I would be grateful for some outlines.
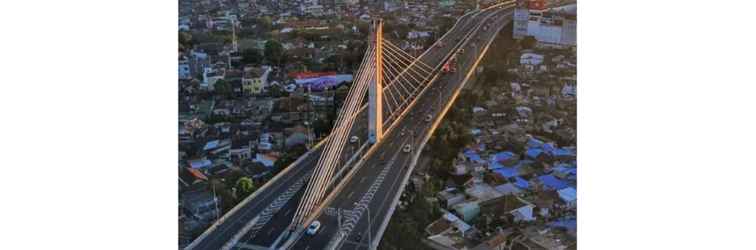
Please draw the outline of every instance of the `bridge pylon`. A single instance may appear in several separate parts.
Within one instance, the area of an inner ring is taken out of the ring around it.
[[[373,43],[375,50],[375,57],[374,55],[375,62],[372,67],[373,67],[374,76],[373,80],[369,85],[368,116],[369,128],[368,139],[370,143],[376,143],[382,139],[383,135],[383,61],[382,57],[383,45],[383,35],[382,31],[383,27],[383,23],[381,19],[375,19],[373,22],[373,32],[371,36],[371,43]]]

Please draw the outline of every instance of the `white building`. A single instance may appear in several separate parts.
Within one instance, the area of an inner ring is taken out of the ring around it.
[[[225,78],[225,71],[223,70],[218,70],[214,69],[211,67],[205,67],[203,73],[203,80],[201,84],[200,85],[201,87],[210,90],[214,90],[214,86],[217,81]]]
[[[541,43],[561,45],[576,45],[576,30],[577,22],[575,16],[574,9],[569,9],[549,10],[545,11],[539,10],[529,10],[525,8],[517,8],[514,13],[513,20],[513,37],[519,39],[528,36],[532,36]]]
[[[539,54],[533,53],[523,53],[521,56],[520,60],[520,64],[525,65],[539,65],[543,63],[544,57],[544,56]]]

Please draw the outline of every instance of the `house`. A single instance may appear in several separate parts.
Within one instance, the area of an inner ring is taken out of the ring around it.
[[[493,215],[497,217],[505,216],[514,210],[527,204],[517,197],[509,195],[506,196],[502,196],[498,198],[482,202],[479,203],[481,214],[488,214]]]
[[[411,31],[407,33],[407,39],[414,39],[427,38],[431,36],[431,33],[427,31]]]
[[[465,222],[470,222],[477,217],[480,213],[480,207],[477,201],[473,201],[471,202],[467,202],[458,204],[453,206],[453,211],[454,209],[455,214],[459,215]]]
[[[259,162],[252,162],[246,161],[243,166],[242,168],[245,172],[251,176],[253,180],[258,181],[265,178],[269,176],[272,170],[268,167]]]
[[[507,183],[505,184],[499,185],[495,187],[496,190],[503,195],[517,195],[523,192],[512,183]]]
[[[440,205],[444,208],[449,208],[464,201],[465,200],[465,196],[460,191],[455,188],[449,188],[438,193],[437,196]]]
[[[451,213],[447,213],[443,215],[443,218],[447,220],[458,232],[462,233],[463,236],[468,234],[472,232],[473,230],[472,226],[471,226],[453,214]]]
[[[190,168],[184,167],[179,167],[179,181],[181,189],[189,187],[204,182],[208,180],[207,176],[197,169]]]
[[[243,92],[251,95],[260,94],[267,87],[268,83],[268,77],[272,69],[268,66],[256,67],[249,66],[244,68],[244,72],[241,80]]]
[[[544,57],[543,55],[538,54],[530,52],[526,52],[528,53],[523,53],[520,58],[520,64],[523,65],[539,65],[543,63]]]
[[[180,59],[179,62],[179,79],[190,79],[191,77],[191,71],[190,66],[188,60],[184,59]]]
[[[453,228],[451,223],[450,221],[446,219],[447,218],[443,216],[426,226],[425,231],[428,235],[436,235],[441,234],[447,232]]]
[[[278,157],[271,153],[265,154],[257,153],[255,158],[254,161],[262,164],[266,167],[271,168],[273,167],[275,162],[277,161]]]
[[[439,7],[443,8],[447,8],[452,7],[455,5],[456,1],[454,0],[439,0],[438,3]]]
[[[232,159],[243,160],[250,159],[251,157],[251,150],[250,141],[248,140],[234,140],[231,145],[231,147],[229,151],[229,157]]]
[[[208,154],[216,156],[226,154],[231,147],[231,141],[230,139],[227,139],[223,140],[214,140],[207,142],[203,148],[203,151],[207,152]]]
[[[478,201],[484,201],[497,198],[503,195],[489,185],[485,183],[476,183],[473,184],[465,190],[465,193],[471,197],[474,197]]]
[[[290,148],[297,145],[302,145],[306,143],[308,139],[308,137],[305,133],[299,131],[295,132],[294,132],[286,138],[285,143],[286,148]]]
[[[192,160],[188,161],[189,166],[193,169],[198,169],[203,170],[201,169],[206,169],[212,166],[212,162],[210,160],[204,159],[195,159],[197,160]]]
[[[502,250],[509,249],[507,246],[507,238],[515,232],[510,227],[509,229],[503,230],[477,246],[470,250]]]
[[[535,220],[535,217],[533,217],[533,208],[536,206],[529,204],[527,204],[510,212],[514,217],[514,221],[531,221]]]
[[[576,190],[572,187],[565,187],[567,188],[560,189],[556,192],[559,194],[559,198],[566,203],[569,207],[574,208],[577,206],[577,197]]]
[[[225,70],[224,70],[220,68],[206,67],[203,71],[203,79],[200,85],[200,87],[210,90],[214,90],[215,83],[220,80],[223,80],[225,77]]]
[[[537,180],[540,184],[544,186],[545,189],[550,190],[557,190],[562,189],[568,187],[568,185],[565,181],[561,180],[550,174],[546,175],[538,176]]]
[[[187,216],[197,221],[208,223],[210,222],[219,216],[219,200],[212,194],[214,193],[204,190],[199,190],[195,191],[185,192],[182,196],[182,202],[181,202]]]

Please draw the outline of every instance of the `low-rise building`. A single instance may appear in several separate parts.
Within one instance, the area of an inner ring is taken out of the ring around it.
[[[268,77],[270,73],[271,68],[267,66],[259,67],[253,67],[245,67],[241,82],[242,84],[242,88],[244,93],[252,95],[260,94],[267,87],[268,83]]]

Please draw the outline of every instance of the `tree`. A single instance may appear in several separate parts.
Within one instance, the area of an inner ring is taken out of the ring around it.
[[[263,58],[261,52],[257,49],[251,48],[253,49],[246,49],[241,52],[242,60],[241,58],[242,63],[247,64],[259,64],[261,63]]]
[[[221,95],[227,97],[231,96],[232,92],[233,92],[232,88],[231,83],[224,80],[219,80],[215,82],[214,87],[216,94]]]
[[[268,88],[268,92],[271,97],[276,97],[276,98],[280,97],[284,97],[288,96],[288,92],[284,91],[280,86],[276,85],[272,85]]]
[[[273,26],[271,17],[267,16],[265,16],[263,17],[258,19],[257,22],[260,26],[260,27],[266,31],[270,30]]]
[[[268,40],[265,45],[264,49],[264,53],[267,60],[276,64],[280,65],[283,61],[284,52],[283,49],[282,45],[278,42],[274,40]]]
[[[330,132],[331,128],[330,124],[332,124],[332,120],[327,118],[325,119],[317,119],[313,124],[313,128],[314,132],[318,138],[319,137],[327,134]]]
[[[186,32],[179,32],[179,47],[182,49],[186,49],[191,48],[193,43],[191,34],[190,34]]]
[[[537,41],[534,36],[525,36],[520,42],[522,48],[525,49],[530,49],[534,48],[537,42]]]
[[[274,171],[275,171],[274,175],[278,173],[287,167],[307,151],[306,146],[301,144],[293,147],[283,154],[274,164]]]
[[[242,199],[253,193],[257,188],[252,180],[248,177],[241,177],[236,183],[236,194],[239,199]]]

